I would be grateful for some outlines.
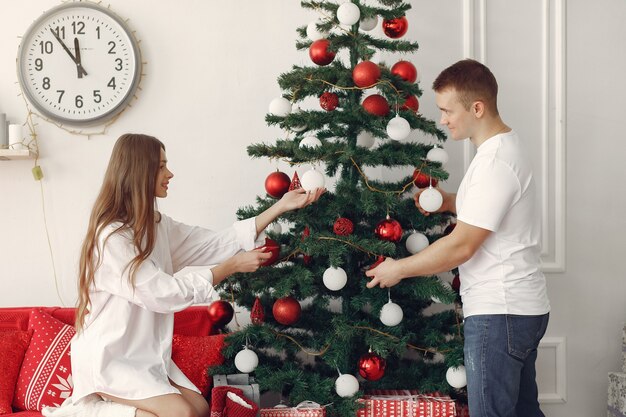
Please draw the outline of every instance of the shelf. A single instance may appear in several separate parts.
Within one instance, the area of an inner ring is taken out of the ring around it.
[[[18,160],[33,159],[37,157],[36,153],[30,150],[26,149],[21,150],[5,149],[0,149],[0,161],[14,160]]]

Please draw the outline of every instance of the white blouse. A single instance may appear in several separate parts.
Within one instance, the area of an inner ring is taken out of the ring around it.
[[[128,263],[137,254],[129,233],[112,233],[120,224],[113,224],[104,229],[99,243],[102,262],[95,274],[95,283],[90,292],[91,303],[83,331],[75,336],[71,344],[71,359],[74,388],[72,396],[73,404],[91,393],[99,392],[121,398],[136,400],[180,392],[169,384],[168,378],[180,386],[200,392],[171,360],[174,312],[181,311],[193,304],[209,302],[216,296],[212,284],[213,276],[209,268],[197,270],[178,276],[172,275],[186,266],[204,266],[218,264],[242,250],[250,250],[255,247],[256,227],[254,218],[237,222],[230,228],[217,232],[176,222],[164,214],[157,227],[155,248],[152,253],[136,272],[135,289],[130,284]]]

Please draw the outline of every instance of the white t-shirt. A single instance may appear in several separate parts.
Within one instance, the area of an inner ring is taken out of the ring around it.
[[[215,294],[212,284],[213,277],[210,269],[201,269],[176,277],[172,275],[186,266],[206,266],[220,263],[241,250],[252,250],[255,246],[256,227],[254,218],[237,222],[230,228],[217,232],[176,222],[163,214],[157,227],[155,247],[152,253],[136,272],[135,289],[129,284],[127,264],[137,254],[128,233],[112,233],[119,224],[110,225],[102,232],[99,244],[102,252],[102,263],[95,273],[95,287],[90,290],[91,305],[82,333],[76,335],[71,344],[71,357],[74,388],[72,398],[74,403],[94,392],[100,392],[117,397],[135,400],[166,394],[180,392],[169,384],[168,378],[183,387],[199,392],[174,363],[171,358],[174,313],[194,304],[212,301]]]
[[[549,312],[550,308],[544,276],[540,268],[540,220],[536,205],[536,192],[530,163],[523,153],[519,137],[514,131],[491,137],[481,144],[460,185],[456,200],[458,221],[493,231],[470,260],[459,266],[463,307],[465,317],[482,314],[542,315]]]

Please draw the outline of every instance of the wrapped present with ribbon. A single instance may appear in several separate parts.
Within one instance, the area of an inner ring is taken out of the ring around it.
[[[325,409],[326,405],[323,406],[313,401],[304,401],[293,407],[288,407],[284,405],[279,405],[272,408],[262,408],[260,411],[260,417],[325,417],[326,413]]]
[[[438,393],[422,394],[412,390],[379,390],[372,392],[358,400],[364,406],[357,411],[357,417],[457,417],[455,401],[448,396],[442,395]]]

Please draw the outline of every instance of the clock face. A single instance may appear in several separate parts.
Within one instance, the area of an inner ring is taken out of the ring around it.
[[[27,98],[44,116],[63,123],[76,124],[92,124],[110,119],[124,109],[132,97],[141,77],[141,59],[136,40],[123,21],[109,10],[93,3],[82,2],[64,4],[50,10],[33,23],[22,39],[17,60],[19,81]]]

